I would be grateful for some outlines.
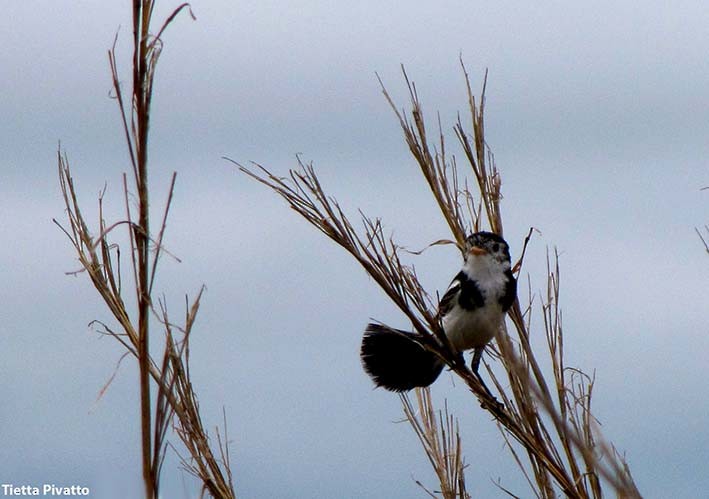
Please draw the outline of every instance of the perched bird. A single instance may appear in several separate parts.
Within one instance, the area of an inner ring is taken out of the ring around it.
[[[441,300],[438,312],[443,330],[451,345],[458,352],[473,349],[472,369],[476,374],[485,345],[492,339],[503,320],[505,313],[515,301],[517,284],[512,272],[509,247],[503,238],[491,232],[478,232],[469,236],[465,242],[463,267],[453,280]],[[421,346],[421,334],[391,328],[381,324],[369,323],[365,331],[360,354],[363,366],[375,384],[391,391],[400,392],[432,384],[443,369],[444,363],[437,355]]]

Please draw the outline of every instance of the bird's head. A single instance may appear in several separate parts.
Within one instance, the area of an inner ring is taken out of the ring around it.
[[[506,270],[510,268],[511,257],[510,257],[509,246],[505,240],[495,233],[482,231],[472,234],[466,238],[463,254],[466,265],[500,265]]]

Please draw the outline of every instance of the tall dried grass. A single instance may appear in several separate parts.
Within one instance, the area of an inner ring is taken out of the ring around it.
[[[564,340],[559,302],[559,270],[557,254],[548,259],[546,293],[540,306],[548,349],[534,352],[530,340],[533,304],[515,303],[509,314],[512,327],[499,330],[494,347],[499,364],[504,368],[504,378],[500,378],[487,366],[497,397],[489,391],[451,348],[436,316],[437,305],[420,284],[413,267],[402,262],[402,246],[384,234],[380,220],[360,213],[362,227],[359,231],[334,198],[328,195],[321,183],[312,164],[305,164],[298,158],[298,165],[283,177],[254,162],[250,167],[239,165],[241,170],[282,197],[292,209],[350,254],[374,280],[422,336],[424,346],[442,358],[495,420],[512,455],[537,497],[552,498],[560,493],[573,498],[601,498],[604,489],[611,489],[619,497],[640,497],[627,465],[612,445],[606,444],[591,413],[592,377],[566,365],[563,348]],[[453,128],[476,189],[471,188],[467,177],[460,172],[454,155],[448,156],[445,135],[439,120],[435,140],[430,138],[415,84],[403,73],[410,100],[410,112],[400,111],[382,83],[382,92],[399,121],[406,142],[450,230],[451,239],[444,237],[431,244],[451,242],[461,248],[467,233],[486,227],[500,235],[504,233],[500,200],[502,180],[484,136],[485,84],[478,99],[473,94],[468,73],[461,62],[468,98],[469,126],[459,117]],[[463,476],[462,448],[454,421],[448,413],[435,412],[428,389],[417,389],[415,406],[407,396],[402,396],[404,412],[419,438],[440,482],[440,490],[444,498],[468,497]],[[541,365],[551,363],[552,375],[546,378]],[[522,263],[521,256],[514,269],[519,273]]]
[[[190,373],[190,341],[203,290],[190,302],[186,297],[184,320],[181,326],[171,320],[164,301],[156,297],[153,289],[160,260],[164,253],[163,239],[176,181],[176,173],[172,176],[168,198],[157,235],[151,230],[150,191],[148,187],[148,147],[153,83],[157,63],[163,46],[162,37],[164,31],[182,11],[192,14],[188,4],[181,4],[168,16],[155,35],[150,33],[154,4],[152,0],[132,1],[133,25],[132,89],[127,95],[121,86],[115,53],[116,41],[108,53],[114,93],[120,112],[132,170],[132,176],[122,174],[125,218],[109,224],[104,218],[103,193],[98,204],[99,224],[94,233],[82,213],[66,153],[60,149],[57,154],[59,179],[66,209],[67,227],[56,221],[73,245],[82,268],[105,303],[114,319],[115,326],[103,321],[93,321],[100,331],[116,339],[127,353],[137,359],[139,374],[140,415],[142,472],[146,498],[159,498],[161,471],[165,456],[168,432],[172,426],[188,453],[180,458],[185,469],[202,481],[202,493],[217,498],[235,498],[227,445],[226,422],[222,433],[217,429],[216,447],[203,425]],[[129,270],[121,261],[122,252],[114,233],[122,228],[129,243]],[[151,324],[161,327],[162,352],[157,356],[151,352]],[[133,314],[129,304],[133,299],[136,306]],[[123,284],[132,281],[130,289]]]

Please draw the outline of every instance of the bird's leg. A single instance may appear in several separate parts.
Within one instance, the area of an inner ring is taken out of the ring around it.
[[[487,394],[498,407],[498,409],[502,407],[502,405],[492,393],[487,386],[478,370],[484,349],[486,347],[478,347],[474,349],[471,365],[471,369],[477,378],[481,385],[484,390]],[[481,407],[485,408],[485,402],[481,403]]]
[[[472,372],[480,378],[480,376],[478,372],[479,366],[482,356],[485,347],[478,347],[474,349],[471,365]]]

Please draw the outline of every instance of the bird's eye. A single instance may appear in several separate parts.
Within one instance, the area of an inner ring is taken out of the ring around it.
[[[492,248],[493,252],[498,252],[500,248],[500,245],[497,243],[495,243]]]

